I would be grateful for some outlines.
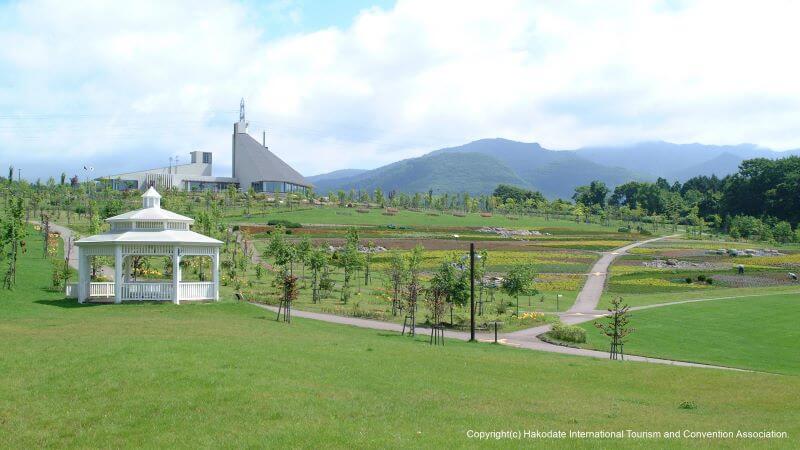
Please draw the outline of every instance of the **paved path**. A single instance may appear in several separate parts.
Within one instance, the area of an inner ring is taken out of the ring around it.
[[[586,282],[578,295],[574,304],[567,312],[558,314],[562,322],[572,325],[594,320],[605,315],[606,311],[596,310],[601,297],[608,275],[608,270],[612,262],[618,257],[625,254],[630,250],[636,247],[674,236],[664,236],[655,238],[637,242],[603,253],[599,260],[592,266]],[[536,337],[550,330],[549,324],[506,334],[508,338],[519,341],[531,340],[541,342],[546,345],[551,345],[541,341]]]
[[[595,310],[604,288],[608,268],[614,259],[635,247],[670,237],[666,236],[638,242],[604,253],[594,265],[587,281],[573,306],[565,313],[559,314],[560,319],[566,324],[576,324],[596,319],[603,316],[605,312]],[[548,344],[536,337],[550,330],[550,324],[514,332],[502,334],[498,339],[501,344],[519,348],[595,358],[608,359],[610,355],[606,352]],[[292,316],[338,324],[387,331],[402,332],[402,325],[396,323],[297,310],[292,310]],[[631,355],[626,355],[625,360],[690,367],[709,368],[741,371],[741,369]],[[469,333],[456,331],[446,330],[445,337],[465,341],[469,340]],[[483,342],[493,342],[493,333],[476,333],[476,338]],[[418,326],[417,335],[430,335],[430,329]],[[251,304],[277,313],[277,308],[257,303]]]
[[[69,228],[50,222],[50,231],[59,233],[63,241],[65,246],[64,250],[66,255],[67,249],[66,245],[70,245],[69,258],[69,266],[77,270],[78,268],[78,253],[77,248],[74,244],[75,238],[75,233]],[[114,277],[114,268],[107,266],[99,267],[100,275],[113,279]],[[41,223],[37,221],[32,221],[30,222],[41,226]]]
[[[51,232],[58,232],[65,245],[65,256],[67,253],[67,245],[71,246],[69,253],[69,265],[77,270],[78,266],[78,258],[77,249],[74,245],[74,239],[72,239],[74,234],[72,230],[68,228],[51,222],[49,226]],[[30,222],[36,225],[43,226],[40,221],[32,220]]]
[[[624,254],[636,247],[674,236],[664,236],[643,241],[636,242],[608,252],[604,252],[600,258],[593,266],[588,277],[587,281],[577,297],[575,302],[572,307],[568,310],[568,313],[595,313],[597,305],[603,292],[610,264],[619,256]]]
[[[292,310],[292,316],[338,324],[378,330],[397,332],[402,332],[402,325],[391,322],[342,316],[337,315],[296,310]],[[604,359],[608,359],[610,355],[606,352],[568,347],[549,344],[534,338],[533,340],[523,340],[511,338],[506,334],[498,341],[502,344],[509,346],[525,349]],[[687,362],[669,360],[631,355],[626,355],[625,360],[629,361],[644,362],[677,366],[744,371],[740,369]],[[445,330],[445,337],[465,341],[469,340],[469,333],[464,332]],[[493,342],[493,335],[489,333],[480,333],[475,335],[480,342]],[[416,330],[418,335],[425,336],[430,336],[430,329],[418,326]],[[250,303],[258,307],[277,313],[276,307],[255,303]],[[533,328],[539,331],[538,335],[548,330],[549,326]]]

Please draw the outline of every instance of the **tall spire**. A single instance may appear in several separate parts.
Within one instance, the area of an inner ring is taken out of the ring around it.
[[[240,104],[240,122],[245,122],[245,107],[244,100],[242,97]]]

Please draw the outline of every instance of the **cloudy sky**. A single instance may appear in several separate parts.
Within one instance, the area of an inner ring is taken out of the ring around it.
[[[224,0],[150,1],[35,0],[0,2],[0,164],[22,168],[24,178],[79,174],[83,165],[92,165],[98,175],[167,165],[171,155],[187,162],[189,150],[214,151],[217,176],[230,172],[230,134],[244,96],[252,135],[267,130],[269,148],[306,175],[344,168],[369,168],[479,138],[498,137],[537,142],[548,148],[562,149],[653,140],[731,144],[749,142],[777,149],[800,148],[800,62],[798,55],[800,1],[533,1],[357,0],[241,2]]]

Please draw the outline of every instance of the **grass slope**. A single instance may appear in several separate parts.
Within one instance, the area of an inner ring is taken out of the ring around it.
[[[0,303],[0,339],[4,344],[0,369],[0,448],[80,447],[409,447],[519,446],[527,441],[469,441],[466,430],[536,429],[623,430],[703,430],[787,430],[791,439],[768,443],[789,448],[800,429],[797,418],[800,377],[683,368],[552,355],[490,345],[447,341],[446,347],[430,347],[426,343],[393,334],[300,320],[288,325],[272,321],[272,314],[251,305],[227,302],[179,306],[150,304],[83,306],[40,288],[48,283],[49,267],[31,250],[21,261],[19,288],[3,293]],[[713,441],[693,440],[649,441],[551,441],[561,447],[704,447]],[[753,445],[753,441],[722,441],[730,447]],[[682,401],[696,402],[695,410],[679,409]]]
[[[793,294],[778,294],[683,304],[631,312],[631,323],[636,330],[624,347],[627,353],[729,366],[764,371],[798,375],[800,371],[797,342],[800,338],[797,323],[800,318],[800,296]],[[608,342],[589,322],[581,326],[587,329],[589,347],[607,350]]]

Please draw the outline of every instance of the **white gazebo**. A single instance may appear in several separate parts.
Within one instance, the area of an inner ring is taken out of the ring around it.
[[[110,231],[78,240],[79,280],[77,287],[78,302],[99,298],[113,298],[115,303],[126,301],[171,301],[178,305],[181,301],[196,300],[219,300],[219,250],[223,242],[189,230],[193,219],[160,208],[160,195],[151,187],[143,196],[143,208],[106,219],[110,226]],[[132,271],[132,258],[138,256],[168,256],[172,258],[172,282],[134,281]],[[207,256],[211,258],[212,282],[181,282],[180,260],[185,256]],[[91,282],[90,259],[94,256],[114,256],[114,281],[106,283]]]

